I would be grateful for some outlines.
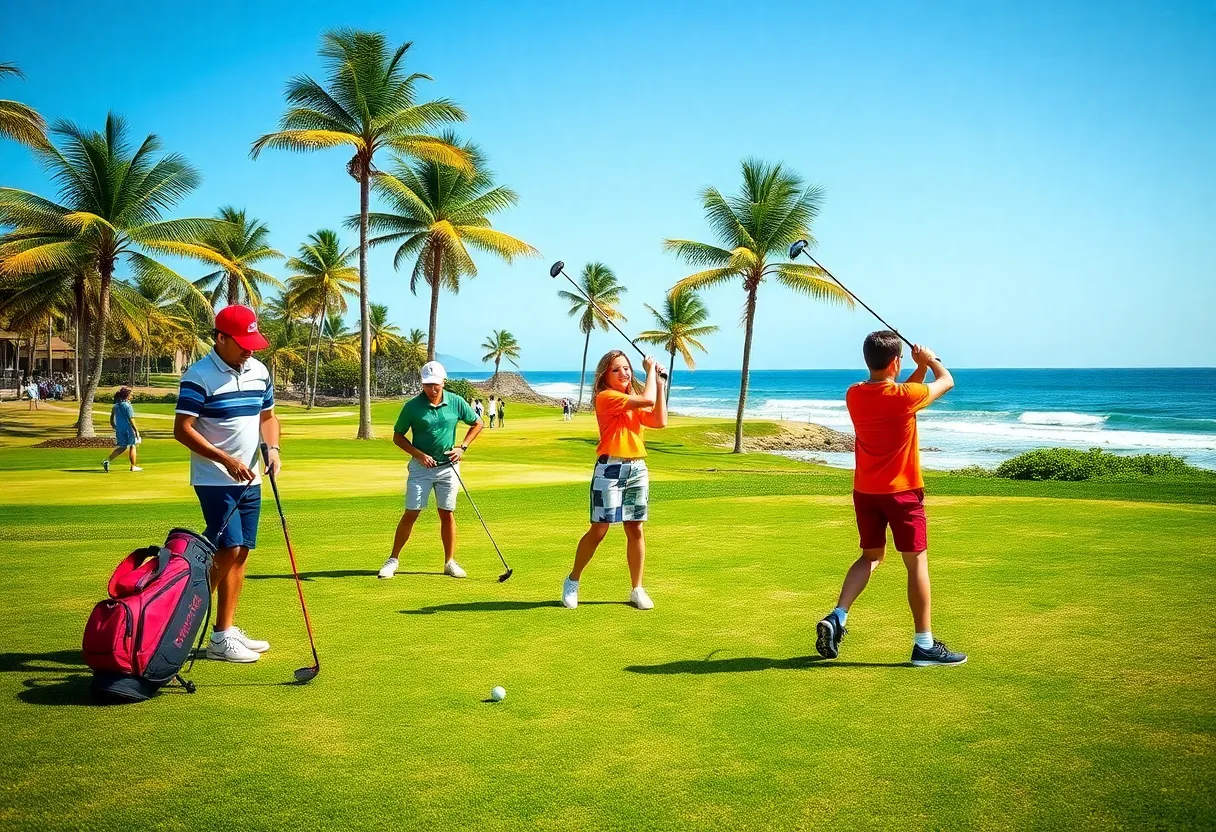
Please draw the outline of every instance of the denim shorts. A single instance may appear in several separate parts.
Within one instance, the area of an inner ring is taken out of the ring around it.
[[[223,486],[195,486],[206,525],[204,536],[219,549],[240,546],[255,549],[256,543],[261,501],[261,486],[227,485]],[[223,529],[218,528],[231,511],[231,517]],[[232,512],[232,507],[240,500],[236,510]]]

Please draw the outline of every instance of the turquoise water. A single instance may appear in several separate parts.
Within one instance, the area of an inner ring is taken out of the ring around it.
[[[1118,453],[1173,453],[1200,467],[1216,469],[1216,368],[1184,369],[966,369],[953,371],[958,386],[920,417],[920,437],[923,453],[925,467],[948,469],[976,463],[989,467],[1023,451],[1041,447],[1100,448]],[[851,429],[843,398],[848,385],[863,378],[862,371],[838,370],[760,371],[751,373],[747,411],[748,417],[816,422],[845,432]],[[689,371],[677,366],[670,408],[680,414],[734,417],[740,376],[737,371]],[[553,396],[578,396],[578,372],[528,372],[523,374],[538,392]],[[836,465],[852,465],[851,455],[814,454]]]

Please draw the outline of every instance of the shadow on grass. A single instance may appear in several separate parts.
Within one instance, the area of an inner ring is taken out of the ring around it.
[[[63,472],[68,473],[95,474],[106,474],[105,470],[98,468],[91,468],[87,469],[62,469]]]
[[[82,652],[78,649],[52,651],[41,653],[0,653],[0,672],[35,672],[56,673],[85,667]],[[47,664],[58,665],[53,667],[46,666]]]
[[[303,572],[299,574],[302,581],[309,581],[321,578],[365,578],[377,580],[377,570],[367,569],[359,570],[334,570]],[[277,579],[293,579],[291,572],[285,574],[258,575],[250,574],[246,575],[246,580]],[[443,576],[442,571],[427,572],[417,571],[398,571],[395,575]]]
[[[545,608],[562,608],[560,601],[554,600],[544,601],[490,601],[446,604],[431,606],[410,610],[401,610],[399,614],[412,615],[427,615],[439,612],[489,612],[522,611]],[[618,605],[627,606],[628,602],[594,601],[581,601],[579,606],[602,605]]]
[[[877,663],[828,661],[817,655],[781,659],[762,657],[743,657],[715,660],[708,657],[703,660],[683,660],[653,665],[634,665],[623,668],[628,672],[649,675],[736,673],[770,670],[789,670],[824,669],[834,667],[885,667],[896,668],[911,667],[910,663]]]
[[[90,690],[91,675],[76,674],[70,676],[55,678],[32,678],[21,681],[24,689],[17,694],[18,699],[28,704],[47,706],[99,706],[93,701]]]

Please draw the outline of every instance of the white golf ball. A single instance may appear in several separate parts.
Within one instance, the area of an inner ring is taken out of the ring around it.
[[[491,692],[492,701],[499,702],[505,699],[506,695],[506,691],[504,687],[500,686],[495,686]]]

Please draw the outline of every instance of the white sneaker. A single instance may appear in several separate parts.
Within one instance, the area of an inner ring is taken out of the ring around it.
[[[562,605],[569,609],[575,609],[578,605],[578,596],[579,582],[571,579],[567,576],[563,583],[561,598]]]
[[[643,587],[637,587],[630,592],[629,603],[634,605],[640,610],[649,610],[654,608],[654,604],[646,592]]]
[[[139,466],[131,466],[130,471],[133,472],[141,472],[145,469]]]
[[[394,557],[390,557],[378,572],[378,578],[385,579],[392,578],[397,570],[399,563],[398,558]]]
[[[104,472],[109,473],[110,465],[110,461],[111,460],[107,459],[102,461],[102,467]]]
[[[270,648],[269,642],[250,638],[241,628],[235,626],[228,631],[228,635],[235,638],[248,649],[256,653],[262,653],[267,652]]]
[[[206,654],[207,659],[239,663],[248,663],[255,662],[260,658],[259,653],[255,652],[244,645],[236,636],[225,633],[223,639],[217,642],[214,637],[208,639]]]
[[[453,559],[446,562],[444,568],[444,574],[451,577],[458,578],[466,578],[466,571]]]

